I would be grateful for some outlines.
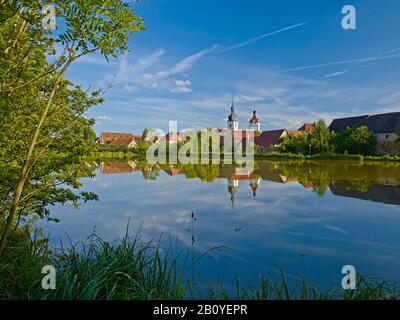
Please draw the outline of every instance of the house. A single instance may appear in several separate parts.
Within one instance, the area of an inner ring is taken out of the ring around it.
[[[254,140],[255,144],[259,146],[261,152],[273,151],[273,150],[278,148],[281,140],[283,137],[287,135],[287,133],[285,129],[280,129],[278,130],[264,131],[258,136],[254,138]]]
[[[120,174],[133,172],[138,169],[136,169],[136,163],[132,161],[128,161],[130,162],[114,162],[106,163],[102,162],[100,165],[100,172],[103,174]]]
[[[176,143],[184,141],[184,134],[177,132],[171,132],[160,138],[158,141],[162,142],[166,142],[170,144]]]
[[[283,129],[267,131],[263,131],[260,135],[256,135],[254,139],[254,143],[260,147],[260,151],[263,152],[274,151],[278,149],[280,145],[283,138],[287,136],[294,137],[298,137],[305,133],[311,133],[314,129],[314,125],[305,123],[299,130],[291,130]]]
[[[106,132],[102,132],[100,136],[99,142],[100,144],[116,148],[118,147],[133,148],[136,144],[141,138],[141,134],[120,133]]]
[[[400,205],[400,190],[398,186],[388,185],[375,185],[368,187],[368,191],[362,191],[352,190],[348,188],[349,187],[342,183],[337,183],[329,187],[333,194],[337,196],[356,198],[370,201],[374,202],[378,202],[393,205]]]
[[[286,130],[287,135],[293,137],[298,137],[305,133],[305,131],[295,130]]]
[[[376,134],[378,143],[382,141],[396,141],[400,132],[400,112],[395,112],[393,113],[379,114],[370,116],[364,121],[363,125],[369,128],[368,129]]]
[[[366,126],[368,129],[376,134],[378,143],[385,141],[392,142],[398,140],[398,133],[400,133],[400,112],[394,112],[392,113],[378,114],[370,116],[370,115],[338,119],[333,120],[329,128],[331,130],[338,133],[342,133],[348,127],[352,128],[356,128],[362,126]]]
[[[304,133],[304,131],[308,133],[309,134],[311,134],[315,129],[315,128],[314,124],[309,123],[305,123],[303,126],[298,129],[298,131],[303,131]]]
[[[166,169],[163,169],[163,171],[167,173],[170,176],[175,176],[179,174],[182,174],[183,172],[182,170],[172,166]]]
[[[341,133],[347,129],[348,127],[353,129],[363,125],[364,121],[370,116],[366,115],[362,115],[364,116],[350,117],[346,118],[334,119],[329,127],[330,130],[335,132],[337,133]]]

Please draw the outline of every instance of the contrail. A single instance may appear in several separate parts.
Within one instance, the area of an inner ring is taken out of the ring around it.
[[[226,52],[232,50],[249,45],[267,37],[274,35],[296,28],[306,25],[309,22],[303,22],[298,24],[297,24],[286,27],[275,31],[258,36],[236,44],[226,48],[219,51],[217,52]]]
[[[296,67],[283,70],[280,72],[298,71],[311,69],[325,67],[344,64],[355,64],[373,61],[380,60],[391,59],[400,58],[400,54],[393,54],[395,55],[374,56],[375,57],[364,58],[345,60],[337,61],[328,63],[324,63],[311,65]]]
[[[389,56],[387,55],[395,53],[399,51],[400,51],[400,48],[396,48],[394,49],[388,50],[372,57],[370,58],[379,58]],[[347,68],[346,70],[344,70],[328,74],[324,76],[325,79],[335,77],[344,74],[348,72]],[[347,67],[349,68],[353,66],[356,66],[364,63],[364,61],[357,61],[352,63]]]

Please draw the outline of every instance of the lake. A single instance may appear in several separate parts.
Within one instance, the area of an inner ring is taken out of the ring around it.
[[[342,278],[341,270],[344,265],[353,265],[361,275],[375,275],[380,278],[398,281],[400,277],[400,165],[363,165],[356,162],[256,162],[253,169],[223,165],[150,166],[142,162],[129,161],[125,162],[108,161],[93,164],[96,174],[94,178],[84,180],[84,189],[99,194],[100,201],[83,204],[78,211],[71,206],[58,206],[52,209],[53,217],[60,219],[59,223],[40,223],[55,241],[69,237],[74,241],[84,240],[95,228],[97,234],[109,240],[114,240],[124,236],[129,220],[130,224],[129,232],[133,237],[139,232],[143,240],[162,239],[162,248],[187,253],[190,267],[187,272],[199,273],[198,280],[207,282],[220,280],[233,285],[236,276],[245,284],[255,283],[261,273],[276,278],[280,267],[290,282],[297,282],[304,277],[310,282],[321,289],[339,285]]]

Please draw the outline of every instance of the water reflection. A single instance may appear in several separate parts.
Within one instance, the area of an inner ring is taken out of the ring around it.
[[[182,175],[188,179],[198,178],[204,182],[212,182],[216,180],[225,180],[230,201],[233,207],[239,188],[239,181],[248,181],[247,186],[249,191],[255,200],[257,196],[257,192],[261,185],[266,181],[283,184],[299,184],[306,189],[309,189],[323,197],[329,189],[335,196],[348,197],[395,205],[400,205],[400,191],[399,187],[400,175],[400,166],[394,165],[371,165],[365,164],[327,161],[309,162],[256,162],[254,168],[240,167],[232,165],[180,165],[176,166],[162,165],[155,165],[151,166],[144,162],[126,161],[128,162],[102,162],[99,166],[100,172],[105,175],[112,174],[123,174],[137,172],[142,172],[144,180],[156,180],[160,175],[161,171],[172,177]]]
[[[342,265],[353,264],[361,274],[376,274],[392,280],[400,280],[400,247],[400,201],[398,183],[400,179],[400,167],[340,162],[256,162],[253,169],[229,165],[204,165],[150,166],[145,162],[135,161],[119,162],[106,161],[92,164],[96,172],[95,178],[84,180],[84,189],[98,194],[101,201],[85,203],[77,211],[68,206],[53,208],[53,216],[61,221],[57,224],[44,224],[56,240],[60,237],[74,242],[84,240],[94,229],[103,237],[112,241],[125,235],[128,221],[131,227],[130,234],[135,237],[139,229],[141,238],[149,241],[163,236],[166,249],[172,243],[180,250],[192,250],[192,256],[203,256],[196,267],[205,280],[223,280],[230,283],[237,276],[245,283],[254,283],[259,275],[268,273],[276,266],[282,267],[292,279],[299,280],[303,275],[316,285],[330,287],[334,279],[340,283]],[[208,249],[221,246],[230,250],[213,251],[204,256]]]

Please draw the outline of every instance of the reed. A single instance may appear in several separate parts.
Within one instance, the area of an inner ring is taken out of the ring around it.
[[[131,300],[165,299],[169,300],[200,299],[277,300],[331,300],[336,299],[355,300],[378,299],[396,299],[400,297],[399,288],[386,282],[364,278],[358,281],[357,290],[347,291],[340,289],[320,291],[304,280],[298,285],[290,286],[287,282],[283,271],[280,271],[280,279],[274,280],[261,276],[257,284],[250,286],[243,286],[237,278],[234,290],[227,290],[225,283],[201,284],[186,275],[184,265],[178,262],[186,261],[183,257],[170,251],[164,252],[160,249],[160,241],[143,242],[138,237],[131,239],[127,236],[120,240],[110,243],[93,234],[86,241],[56,249],[50,247],[48,241],[38,233],[27,229],[22,229],[12,235],[8,248],[0,260],[0,299],[69,300],[114,300],[118,299]],[[56,290],[42,290],[41,285],[42,276],[41,267],[50,263],[56,268],[57,274]]]

